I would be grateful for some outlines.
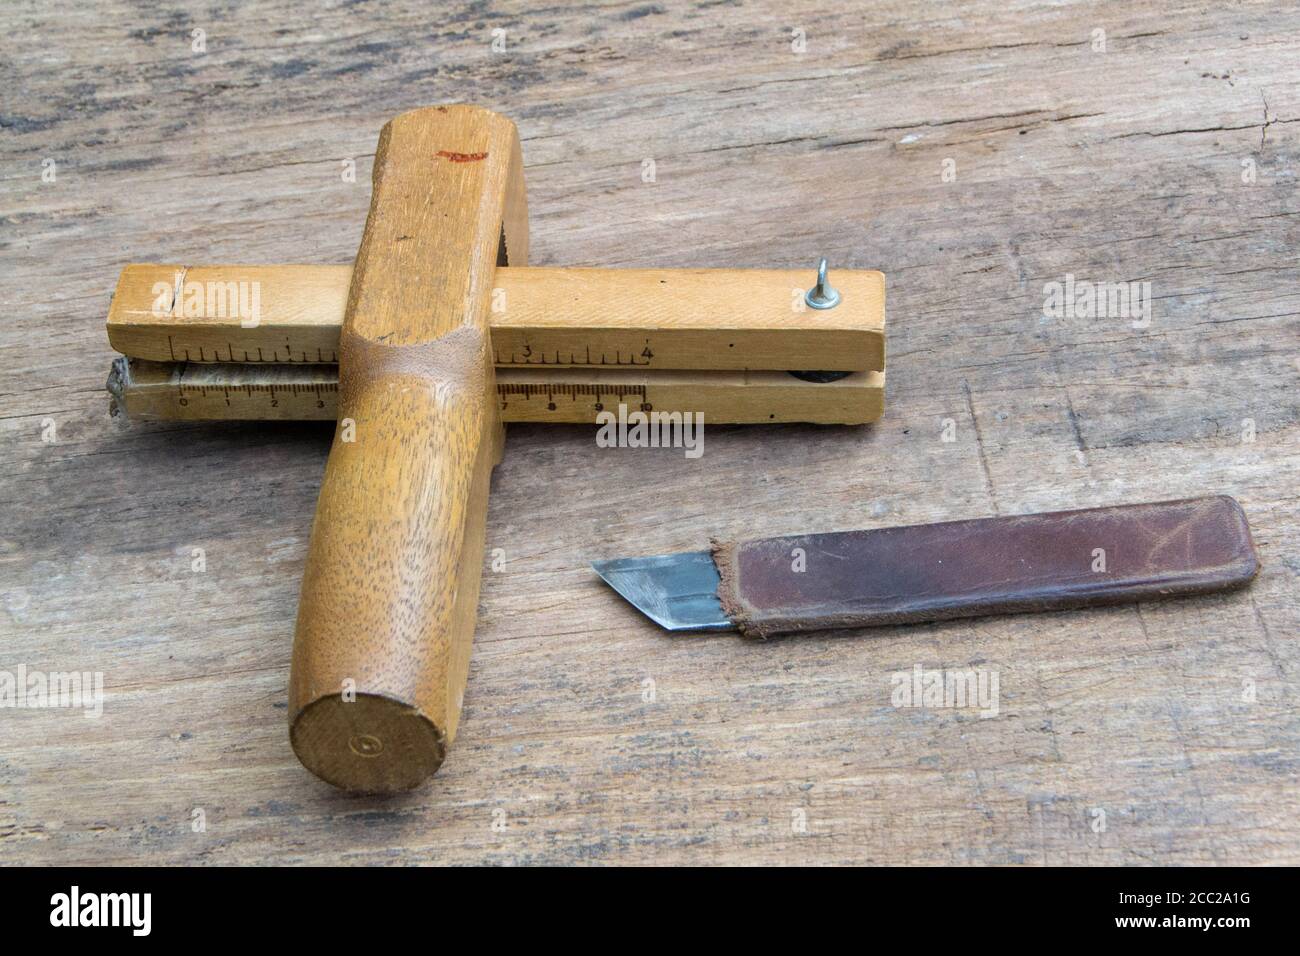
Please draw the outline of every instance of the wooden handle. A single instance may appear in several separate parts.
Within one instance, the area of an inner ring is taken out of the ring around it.
[[[496,406],[487,317],[495,268],[499,261],[526,262],[527,238],[521,151],[513,123],[484,109],[458,106],[423,109],[401,115],[384,127],[376,154],[371,207],[352,276],[340,344],[340,419],[323,480],[304,573],[289,688],[291,744],[302,763],[325,781],[352,791],[385,792],[413,788],[437,770],[455,735],[467,676],[480,579],[490,472],[500,457],[503,433]]]

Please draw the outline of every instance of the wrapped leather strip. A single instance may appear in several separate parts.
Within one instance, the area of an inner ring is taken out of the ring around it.
[[[1197,499],[714,544],[713,554],[720,573],[719,597],[726,613],[745,636],[758,637],[801,631],[911,623],[1002,613],[1056,610],[1207,593],[1246,585],[1257,573],[1258,561],[1243,510],[1230,496]]]

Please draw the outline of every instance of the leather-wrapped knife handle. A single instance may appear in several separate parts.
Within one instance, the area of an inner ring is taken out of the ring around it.
[[[898,624],[1006,613],[1043,611],[1132,602],[1206,593],[1243,586],[1257,574],[1258,562],[1245,515],[1233,497],[1218,497],[745,541],[713,546],[720,577],[719,597],[725,611],[745,636],[760,637],[792,632]]]

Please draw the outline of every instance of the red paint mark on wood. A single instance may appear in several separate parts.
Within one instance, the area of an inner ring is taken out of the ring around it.
[[[439,150],[436,155],[457,163],[474,162],[482,161],[488,156],[488,152],[476,153],[463,153],[444,150]]]

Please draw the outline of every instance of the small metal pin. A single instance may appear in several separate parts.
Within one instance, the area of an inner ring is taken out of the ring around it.
[[[815,309],[823,310],[833,308],[839,304],[841,298],[839,292],[830,286],[827,278],[828,266],[827,261],[824,257],[819,260],[816,286],[805,294],[805,301],[807,305]]]

